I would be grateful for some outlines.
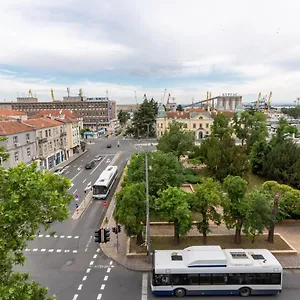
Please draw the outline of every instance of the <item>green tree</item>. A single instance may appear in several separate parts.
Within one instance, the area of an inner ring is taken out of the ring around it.
[[[250,154],[250,160],[251,164],[252,172],[256,174],[262,175],[263,169],[263,167],[270,151],[271,150],[271,146],[270,145],[266,140],[262,139],[262,140],[256,142],[252,147]]]
[[[130,114],[127,112],[120,110],[117,117],[118,117],[118,119],[121,125],[127,124],[126,123],[130,118]]]
[[[237,113],[234,114],[233,119],[233,128],[237,137],[237,138],[241,140],[242,145],[243,147],[246,140],[246,143],[251,133],[251,129],[253,121],[253,116],[247,111],[243,111],[239,117]]]
[[[47,229],[50,227],[46,220],[61,221],[67,219],[69,211],[68,207],[73,197],[68,193],[68,189],[71,185],[69,179],[62,176],[57,176],[49,172],[43,173],[37,170],[36,162],[28,167],[22,163],[16,167],[5,170],[1,167],[0,170],[0,212],[1,216],[0,221],[0,294],[3,295],[3,299],[32,299],[41,300],[46,299],[47,290],[36,283],[32,283],[28,282],[28,275],[18,273],[13,270],[14,265],[20,265],[24,264],[25,258],[22,252],[26,247],[28,241],[33,240],[33,236],[41,225]]]
[[[195,137],[193,131],[185,131],[183,128],[183,123],[173,121],[169,124],[168,129],[158,141],[157,149],[165,153],[173,153],[179,160],[181,156],[187,154],[188,151],[194,147],[195,143]]]
[[[191,226],[191,212],[189,208],[189,205],[187,201],[185,192],[179,188],[175,187],[168,187],[167,189],[159,192],[159,198],[155,199],[156,208],[158,212],[163,218],[169,222],[174,222],[174,243],[179,245],[180,241],[180,236],[186,234],[190,230]]]
[[[127,128],[126,133],[132,135],[136,137],[145,136],[145,138],[148,134],[148,128],[149,130],[149,137],[152,137],[156,135],[156,128],[155,126],[158,107],[158,103],[153,100],[155,99],[148,100],[145,94],[144,97],[143,103],[140,104],[138,109],[134,114],[131,126]]]
[[[221,214],[217,210],[218,206],[221,204],[222,194],[221,186],[219,182],[214,182],[212,178],[207,178],[202,180],[201,184],[197,184],[195,188],[195,200],[193,204],[193,210],[197,211],[197,212],[201,213],[201,219],[198,224],[198,231],[203,235],[202,239],[205,246],[207,243],[207,234],[210,232],[209,221],[213,221],[215,224],[220,225],[221,223]]]
[[[245,220],[247,215],[247,209],[248,207],[246,195],[247,189],[247,181],[238,176],[228,176],[224,181],[223,186],[228,196],[223,200],[223,217],[227,228],[235,228],[235,243],[240,245],[241,241],[241,232]]]
[[[169,185],[179,187],[184,183],[183,169],[182,165],[176,158],[173,154],[169,153],[164,153],[160,151],[154,152],[148,152],[149,178],[149,195],[157,196],[158,190],[162,189],[166,189]],[[145,182],[145,153],[137,153],[131,156],[130,163],[127,168],[126,179],[125,184],[137,183],[141,182]]]
[[[272,212],[270,204],[271,203],[271,199],[270,195],[260,188],[253,188],[246,196],[247,207],[245,220],[243,226],[243,231],[246,235],[252,239],[252,244],[254,241],[256,236],[262,234],[264,229],[269,227],[273,221],[272,216]]]
[[[6,150],[5,145],[4,147],[6,140],[7,142],[7,138],[5,137],[0,136],[0,166],[1,164],[1,163],[5,161],[9,158],[9,154]]]
[[[121,224],[125,225],[125,230],[128,236],[136,235],[136,244],[141,245],[143,241],[143,224],[145,224],[146,218],[146,200],[145,183],[141,182],[142,183],[129,184],[122,188],[120,192],[117,195],[117,205],[114,214],[116,221]]]
[[[276,131],[276,135],[272,138],[271,143],[272,145],[280,143],[284,141],[292,136],[297,134],[298,133],[298,129],[295,126],[289,125],[287,120],[282,117],[279,120],[278,125]]]
[[[298,106],[291,108],[282,108],[281,110],[283,113],[296,119],[299,119],[300,115],[300,107],[298,104]]]
[[[227,137],[231,137],[231,136],[233,132],[233,128],[229,126],[230,120],[230,118],[226,115],[219,113],[221,114],[217,114],[214,119],[213,124],[211,127],[211,136],[216,137],[221,140],[226,136]]]

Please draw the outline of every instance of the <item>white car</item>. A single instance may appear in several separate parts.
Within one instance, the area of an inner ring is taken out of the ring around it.
[[[95,158],[95,161],[99,161],[103,158],[102,157],[101,155],[97,155]]]

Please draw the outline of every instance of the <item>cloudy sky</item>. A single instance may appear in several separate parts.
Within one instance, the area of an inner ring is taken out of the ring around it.
[[[206,91],[210,91],[214,97],[222,93],[238,93],[243,95],[245,102],[255,101],[259,92],[266,95],[273,90],[273,103],[294,103],[295,98],[300,97],[300,1],[294,0],[277,1],[261,0],[151,0],[43,0],[0,0],[0,39],[1,43],[0,58],[0,100],[12,101],[18,96],[27,95],[29,88],[42,101],[51,100],[50,89],[53,88],[56,100],[66,95],[66,90],[69,86],[72,95],[77,95],[80,87],[86,97],[104,96],[107,90],[110,99],[114,99],[121,103],[135,103],[135,91],[140,102],[143,94],[161,101],[165,88],[180,104],[205,99]]]

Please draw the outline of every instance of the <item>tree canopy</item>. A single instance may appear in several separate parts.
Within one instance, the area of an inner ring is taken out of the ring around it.
[[[24,263],[25,258],[22,252],[26,247],[27,241],[32,240],[35,233],[41,225],[47,229],[49,225],[46,220],[62,221],[68,218],[68,207],[73,197],[68,193],[68,189],[71,185],[69,180],[62,176],[58,176],[48,172],[44,173],[38,171],[36,163],[28,166],[22,163],[16,167],[6,170],[0,166],[0,211],[1,215],[0,222],[0,294],[5,296],[1,299],[32,299],[41,300],[46,299],[47,290],[36,283],[32,283],[28,282],[28,274],[21,274],[13,271],[13,266]]]
[[[194,147],[195,141],[195,137],[193,132],[184,130],[182,123],[176,121],[172,121],[169,125],[167,131],[160,137],[158,142],[157,149],[165,153],[173,153],[179,160],[181,156],[187,154],[188,151]]]
[[[129,113],[122,110],[120,110],[117,117],[118,117],[118,119],[121,125],[127,124],[125,123],[130,119],[130,115]]]

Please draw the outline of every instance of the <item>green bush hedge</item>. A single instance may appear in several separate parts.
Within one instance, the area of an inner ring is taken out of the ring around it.
[[[190,168],[184,168],[183,173],[185,175],[196,175],[196,171],[194,169]]]
[[[185,177],[186,182],[191,184],[195,184],[200,183],[200,177],[196,176],[192,174],[186,174]]]

